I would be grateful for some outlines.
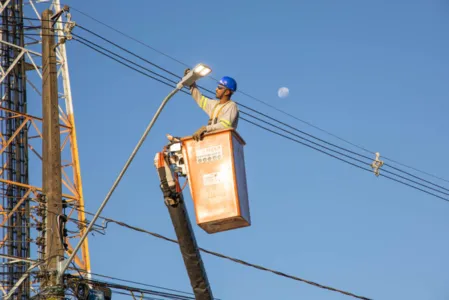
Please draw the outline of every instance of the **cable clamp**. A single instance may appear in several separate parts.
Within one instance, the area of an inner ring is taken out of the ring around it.
[[[76,24],[75,22],[71,20],[71,14],[67,10],[66,15],[67,20],[65,25],[63,31],[65,35],[65,39],[67,40],[71,40],[73,38],[71,33],[72,33],[73,28],[77,25]]]
[[[71,40],[73,39],[72,35],[72,31],[76,24],[75,22],[71,20],[71,14],[69,11],[69,10],[68,6],[63,6],[65,7],[61,10],[61,14],[65,12],[66,18],[67,20],[62,31],[63,31],[64,36],[60,37],[59,41],[55,47],[55,48],[63,44],[65,44],[66,41]]]
[[[380,155],[380,153],[378,152],[376,152],[376,157],[374,161],[372,162],[371,166],[375,175],[378,176],[380,175],[379,170],[383,165],[384,163],[383,161],[379,159]]]

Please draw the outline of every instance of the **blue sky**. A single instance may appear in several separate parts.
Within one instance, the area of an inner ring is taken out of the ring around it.
[[[447,137],[449,98],[449,4],[443,0],[411,1],[225,1],[99,1],[65,2],[192,66],[199,62],[210,64],[215,78],[227,75],[236,78],[240,89],[277,107],[382,155],[447,178],[449,141]],[[449,203],[383,178],[378,177],[240,121],[239,131],[247,143],[245,154],[252,220],[252,227],[208,236],[195,224],[196,239],[202,247],[314,281],[375,299],[444,299],[448,297],[449,242],[447,238]],[[87,211],[97,209],[169,88],[142,76],[72,41],[67,46]],[[171,237],[175,235],[159,189],[153,158],[165,143],[165,134],[188,135],[207,122],[207,117],[188,95],[178,94],[169,103],[104,211],[104,215]],[[187,291],[191,290],[178,246],[110,224],[106,236],[89,237],[93,272]],[[348,297],[203,254],[214,295],[222,299],[350,299]],[[77,23],[121,44],[150,60],[181,75],[185,67],[122,36],[72,10],[73,18]],[[237,93],[236,100],[329,141],[348,147],[340,141]],[[277,90],[283,86],[290,88],[289,98],[277,98]],[[191,218],[195,223],[190,194],[185,193]],[[201,84],[214,89],[214,80],[203,79]],[[90,35],[76,28],[75,33],[93,39]]]

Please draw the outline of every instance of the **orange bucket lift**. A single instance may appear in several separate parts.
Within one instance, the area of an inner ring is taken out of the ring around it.
[[[194,141],[192,137],[185,137],[169,145],[167,149],[171,157],[171,163],[175,165],[175,170],[182,176],[187,176],[190,190],[194,205],[197,224],[208,233],[215,233],[250,226],[251,224],[244,155],[245,140],[233,129],[225,129],[206,134],[201,141]]]

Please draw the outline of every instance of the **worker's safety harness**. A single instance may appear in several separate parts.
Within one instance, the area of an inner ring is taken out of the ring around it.
[[[231,101],[232,100],[228,100],[225,104],[221,106],[216,115],[214,119],[214,115],[217,108],[220,104],[219,102],[217,103],[213,109],[212,113],[209,120],[208,121],[208,125],[212,125],[217,123],[218,119],[218,117],[225,106],[227,106]]]

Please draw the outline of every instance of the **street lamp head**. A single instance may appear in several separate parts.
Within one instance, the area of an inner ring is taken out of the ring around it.
[[[193,69],[194,73],[198,74],[202,77],[207,76],[211,71],[211,70],[207,65],[201,64],[199,64]]]
[[[200,63],[201,64],[196,65],[193,69],[184,76],[178,84],[179,89],[183,87],[181,86],[185,86],[189,87],[199,79],[211,73],[211,68],[204,64]]]

